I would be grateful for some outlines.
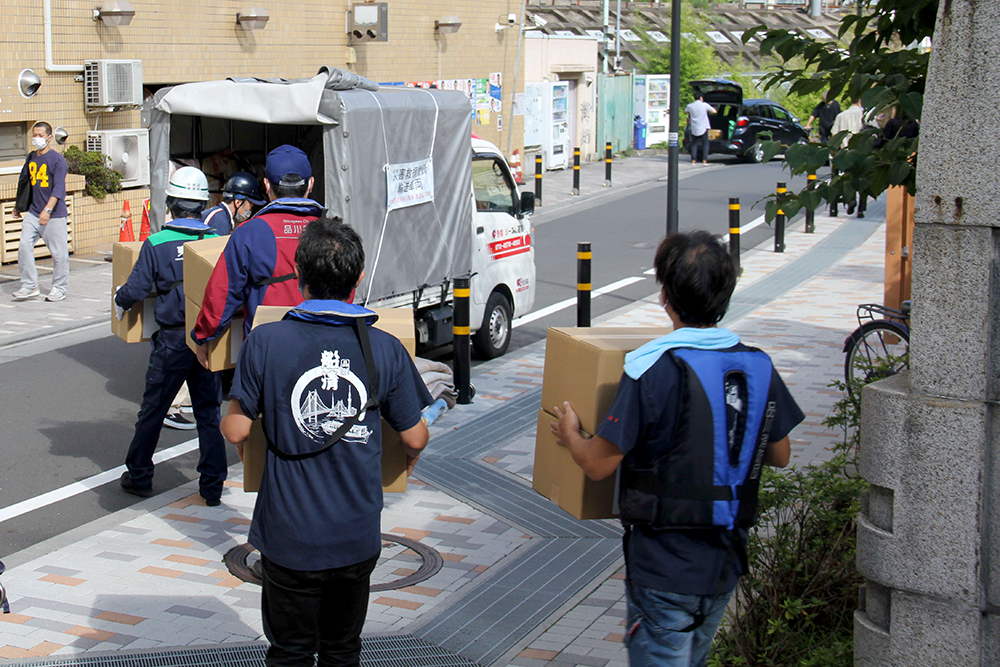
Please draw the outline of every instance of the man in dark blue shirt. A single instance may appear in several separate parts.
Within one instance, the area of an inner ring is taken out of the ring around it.
[[[334,218],[318,218],[304,228],[295,255],[295,273],[305,300],[281,321],[256,327],[242,345],[231,392],[229,411],[222,423],[223,435],[241,451],[253,421],[259,414],[269,447],[248,541],[261,552],[263,577],[262,614],[265,634],[271,644],[265,663],[271,667],[289,665],[313,666],[317,653],[319,666],[360,665],[360,635],[366,615],[370,575],[381,550],[380,515],[383,504],[381,480],[381,417],[398,432],[411,470],[429,438],[420,410],[433,401],[400,340],[371,326],[378,315],[346,301],[363,276],[364,256],[361,240],[355,231]]]
[[[183,244],[216,234],[199,220],[201,212],[209,198],[207,177],[195,167],[182,167],[171,176],[166,187],[167,205],[173,217],[161,231],[148,237],[144,242],[135,266],[125,284],[118,289],[114,298],[115,310],[128,310],[151,294],[156,294],[155,319],[160,328],[153,336],[145,390],[132,441],[126,456],[127,471],[121,476],[120,485],[125,492],[142,497],[152,496],[153,456],[164,420],[170,408],[172,399],[186,380],[190,392],[199,438],[200,459],[198,465],[200,494],[209,506],[219,505],[227,470],[225,444],[219,431],[221,396],[221,382],[218,374],[204,369],[185,341],[185,297],[183,287]]]
[[[790,457],[789,431],[805,418],[764,353],[741,344],[735,334],[715,326],[725,314],[736,280],[736,269],[725,248],[707,231],[668,236],[657,249],[655,265],[663,305],[675,331],[626,355],[625,371],[609,413],[593,438],[585,438],[579,431],[579,419],[568,402],[553,409],[560,421],[552,423],[552,431],[590,478],[597,480],[611,476],[622,463],[619,500],[626,531],[624,547],[627,570],[628,621],[626,639],[630,664],[675,667],[702,667],[727,604],[746,565],[745,548],[747,530],[755,518],[756,492],[761,464],[784,468]]]
[[[68,292],[69,278],[67,208],[65,203],[67,166],[64,157],[52,148],[52,126],[45,122],[38,122],[32,127],[32,144],[35,149],[29,157],[22,169],[22,175],[29,176],[32,194],[31,205],[28,211],[14,211],[14,218],[23,213],[18,253],[21,288],[12,294],[15,301],[39,298],[40,293],[34,255],[34,247],[39,238],[43,240],[53,259],[53,273],[51,289],[45,297],[45,301],[62,301]]]

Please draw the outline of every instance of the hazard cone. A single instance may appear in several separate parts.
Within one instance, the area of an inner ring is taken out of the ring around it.
[[[121,217],[119,238],[119,242],[134,242],[135,240],[129,201],[125,200],[123,207],[123,211]]]
[[[519,149],[515,149],[510,162],[510,166],[513,172],[516,185],[524,185],[522,165]]]
[[[149,200],[148,198],[143,201],[142,212],[139,241],[141,242],[146,240],[150,234],[149,209]]]

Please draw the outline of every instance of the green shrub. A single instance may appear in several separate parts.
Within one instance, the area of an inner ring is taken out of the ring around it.
[[[120,191],[121,187],[122,174],[109,166],[107,158],[100,152],[85,152],[75,145],[71,145],[65,151],[63,155],[67,163],[67,169],[69,173],[84,175],[86,182],[84,193],[97,199],[104,199],[106,195]]]

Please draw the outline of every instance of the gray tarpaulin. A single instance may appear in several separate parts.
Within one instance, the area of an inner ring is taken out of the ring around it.
[[[315,78],[298,81],[231,80],[185,84],[157,92],[151,113],[150,144],[152,165],[151,200],[153,228],[158,229],[164,218],[164,195],[169,169],[170,114],[205,116],[261,123],[324,126],[322,144],[325,175],[314,171],[316,180],[324,179],[325,205],[331,214],[340,216],[363,236],[366,258],[366,276],[357,294],[359,301],[386,297],[441,283],[471,271],[472,208],[471,195],[471,108],[468,98],[461,92],[388,87],[380,88],[364,78],[341,70],[323,68]],[[434,201],[387,212],[386,166],[407,163],[429,158],[433,161]],[[300,146],[309,156],[315,154],[315,146]],[[261,146],[261,153],[275,146]]]

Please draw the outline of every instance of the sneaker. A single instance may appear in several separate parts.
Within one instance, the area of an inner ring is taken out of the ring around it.
[[[23,287],[12,294],[13,299],[18,301],[25,300],[34,299],[40,296],[40,291],[38,287],[32,288],[27,288]]]
[[[163,425],[178,430],[192,430],[196,428],[195,422],[185,417],[179,412],[171,412],[164,418]]]
[[[129,472],[126,470],[120,478],[120,485],[124,492],[143,498],[147,498],[152,496],[153,494],[152,488],[139,488],[135,486]]]
[[[183,414],[187,415],[188,414],[193,414],[193,407],[191,406],[186,406],[182,405],[178,407],[178,411]]]
[[[206,505],[209,507],[215,507],[221,505],[221,498],[209,498],[202,495]]]
[[[56,302],[64,300],[66,297],[66,293],[60,290],[53,288],[50,292],[45,298],[45,301],[50,302]]]

